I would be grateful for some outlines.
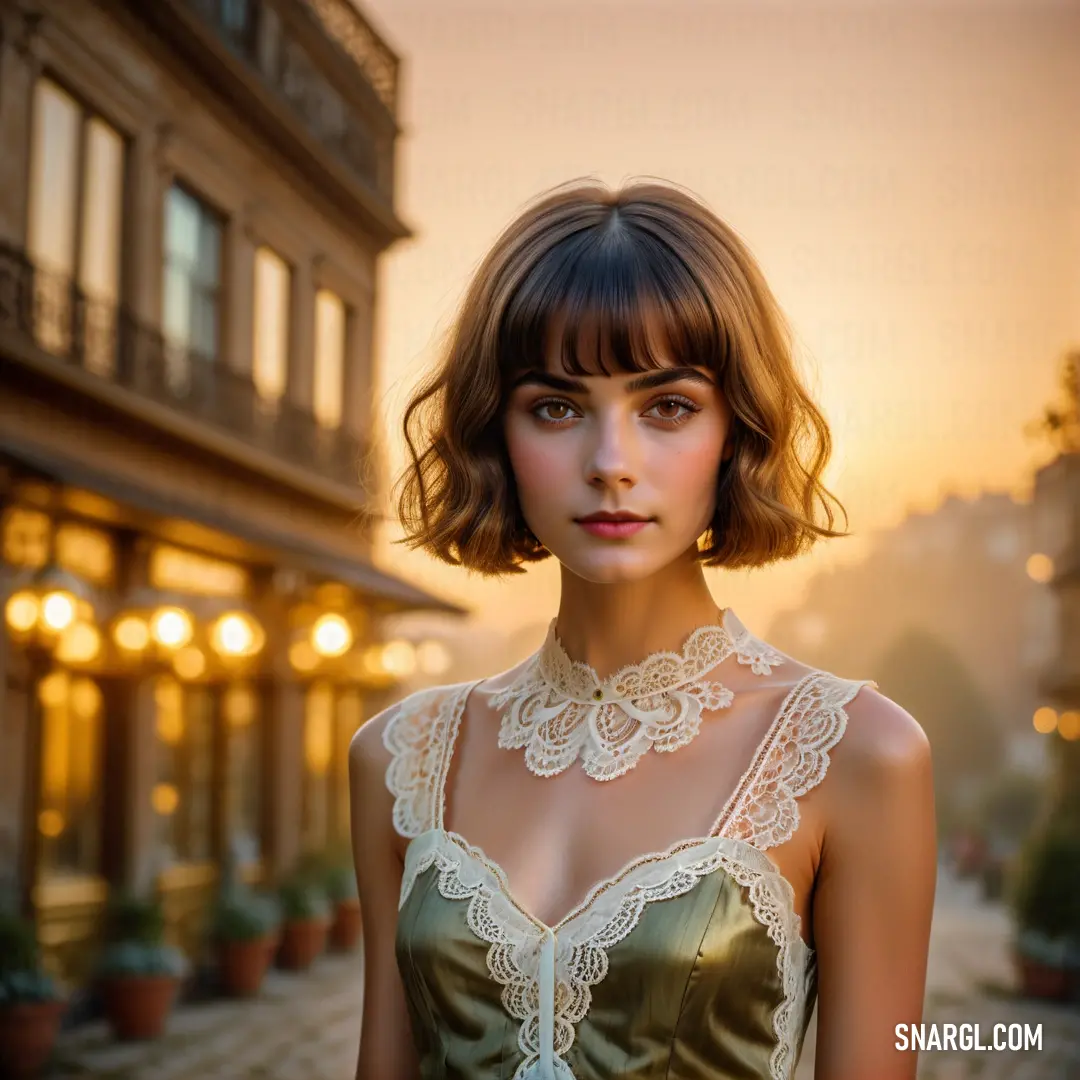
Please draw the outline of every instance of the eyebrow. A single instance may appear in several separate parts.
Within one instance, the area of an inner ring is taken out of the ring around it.
[[[684,380],[703,384],[711,387],[716,385],[709,376],[692,367],[675,367],[649,372],[632,379],[627,385],[627,391],[632,392],[659,387]],[[566,392],[588,394],[588,388],[582,381],[534,369],[525,372],[515,381],[514,388],[526,385],[540,385]]]

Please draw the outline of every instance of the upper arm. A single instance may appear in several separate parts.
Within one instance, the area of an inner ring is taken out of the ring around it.
[[[359,896],[363,914],[364,984],[362,1026],[356,1080],[415,1080],[419,1075],[419,1066],[413,1044],[403,988],[395,960],[395,937],[399,896],[403,869],[392,824],[393,798],[386,786],[385,773],[391,757],[382,742],[382,732],[397,706],[391,707],[368,722],[354,735],[349,754],[351,834]]]
[[[921,1023],[937,864],[935,815],[929,743],[919,724],[895,702],[866,688],[848,705],[848,732],[834,752],[824,839],[813,904],[813,925],[818,967],[818,1024],[815,1080],[914,1080],[918,1054],[896,1049],[896,1024]]]

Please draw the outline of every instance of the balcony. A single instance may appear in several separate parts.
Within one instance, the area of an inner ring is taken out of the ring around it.
[[[89,377],[89,385],[121,391],[107,398],[130,414],[148,416],[144,403],[163,408],[169,415],[195,422],[195,428],[215,432],[218,442],[247,450],[243,460],[258,462],[269,459],[294,472],[299,469],[314,482],[319,477],[345,486],[358,496],[364,446],[344,429],[321,427],[312,414],[283,399],[271,404],[260,397],[251,378],[223,361],[203,357],[169,342],[158,330],[137,323],[126,308],[89,297],[67,277],[35,267],[24,252],[0,244],[0,342],[14,342],[21,357],[42,357]],[[16,350],[5,350],[7,360]]]
[[[292,163],[304,167],[314,184],[337,195],[353,216],[358,209],[373,238],[383,246],[410,234],[393,212],[394,156],[399,59],[349,0],[158,0],[154,3],[126,0],[166,42],[243,119],[245,128],[263,135],[280,147]]]

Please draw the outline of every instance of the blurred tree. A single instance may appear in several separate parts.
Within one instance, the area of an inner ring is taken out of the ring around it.
[[[1074,465],[1080,452],[1080,349],[1072,349],[1062,358],[1060,382],[1061,394],[1059,401],[1045,407],[1042,417],[1026,427],[1026,433],[1031,437],[1048,441],[1060,457],[1071,457]],[[1043,812],[1046,826],[1062,830],[1075,837],[1080,837],[1080,741],[1067,741],[1055,733],[1052,747],[1055,763],[1054,779],[1048,790]],[[1064,708],[1075,709],[1080,704],[1076,700],[1059,702]],[[1071,540],[1074,547],[1080,544],[1080,537],[1074,535]],[[1056,584],[1053,580],[1049,586],[1053,590]]]
[[[1046,406],[1041,417],[1027,425],[1024,432],[1034,438],[1047,441],[1061,454],[1080,453],[1080,349],[1067,352],[1062,361],[1061,384],[1062,398],[1059,402]]]
[[[983,782],[999,770],[1003,757],[1003,738],[1000,722],[962,661],[941,639],[923,629],[910,629],[889,647],[874,668],[881,691],[906,709],[922,726],[931,744],[938,820],[941,831],[948,831],[967,815]]]

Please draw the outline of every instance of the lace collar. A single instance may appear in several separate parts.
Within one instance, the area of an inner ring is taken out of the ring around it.
[[[568,658],[551,621],[545,642],[515,681],[491,698],[494,708],[502,710],[498,746],[507,749],[525,749],[526,766],[538,776],[552,776],[564,771],[580,758],[587,775],[597,780],[611,780],[631,770],[649,748],[668,753],[688,744],[699,732],[702,711],[729,707],[735,694],[719,682],[701,678],[733,653],[756,674],[765,675],[784,660],[779,652],[750,634],[731,608],[725,608],[721,624],[698,627],[686,640],[680,653],[659,651],[601,681],[591,665]]]

